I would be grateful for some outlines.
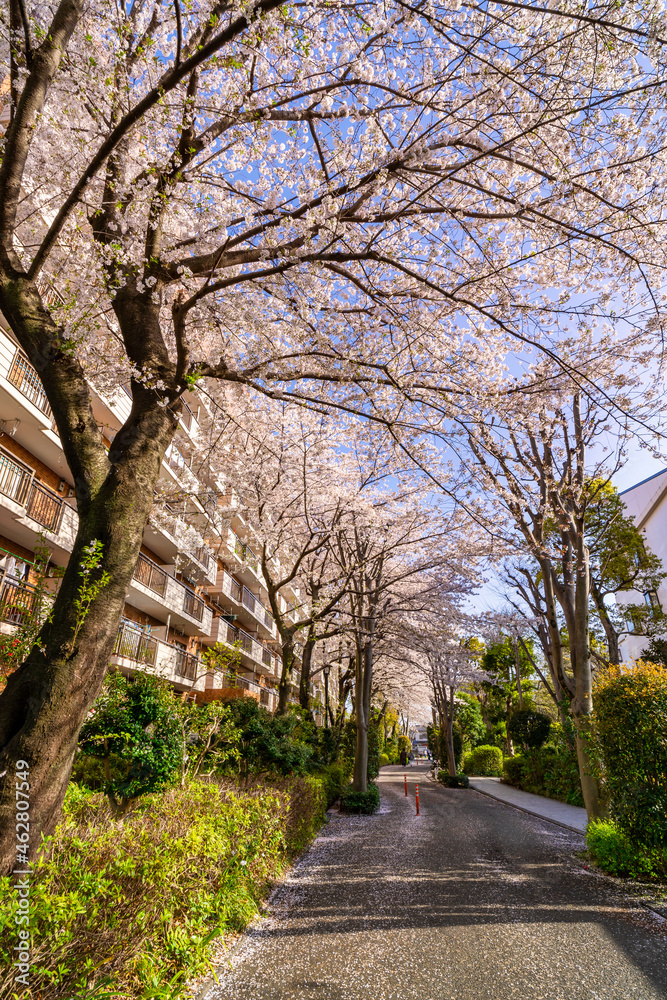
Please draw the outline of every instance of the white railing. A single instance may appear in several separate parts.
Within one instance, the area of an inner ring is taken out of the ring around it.
[[[133,661],[143,668],[176,682],[191,681],[199,681],[196,687],[200,687],[207,671],[205,664],[196,656],[187,652],[179,646],[167,642],[142,631],[124,622],[119,630],[113,652],[113,656]]]
[[[164,606],[184,615],[201,624],[202,632],[208,635],[211,629],[212,612],[198,596],[190,589],[170,575],[161,567],[141,553],[139,557],[133,575],[134,581],[161,598],[161,602]]]
[[[236,648],[242,656],[246,656],[259,666],[273,674],[278,674],[280,666],[280,660],[271,650],[244,630],[233,625],[222,618],[218,618],[213,621],[210,634],[210,641],[214,643],[218,642],[224,644],[230,648]]]
[[[248,611],[263,627],[267,629],[272,637],[276,638],[277,630],[273,617],[261,602],[249,589],[237,582],[224,568],[218,570],[214,593],[222,594],[239,605],[243,605]]]

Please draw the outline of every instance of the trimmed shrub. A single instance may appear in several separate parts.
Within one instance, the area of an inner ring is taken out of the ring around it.
[[[288,794],[289,811],[285,828],[285,844],[289,854],[296,854],[308,846],[326,820],[327,798],[325,783],[321,777],[309,775],[287,781],[284,789]]]
[[[379,791],[376,784],[369,783],[366,792],[355,792],[351,785],[342,792],[340,798],[341,810],[351,813],[373,814],[378,808],[380,803]]]
[[[31,883],[31,931],[33,935],[31,993],[21,994],[15,986],[12,995],[54,1000],[102,995],[134,1000],[176,996],[187,980],[209,971],[211,941],[220,934],[242,930],[257,912],[258,904],[288,862],[291,850],[300,849],[322,821],[324,794],[321,782],[311,779],[294,779],[283,788],[257,787],[247,792],[199,781],[161,794],[149,793],[140,798],[122,823],[111,822],[105,796],[71,785],[66,798],[64,818],[36,864]],[[18,897],[9,878],[0,878],[0,996],[11,995]]]
[[[505,757],[503,761],[503,781],[508,784],[521,788],[522,787],[523,771],[524,762],[522,757],[518,755],[513,757]]]
[[[503,757],[502,750],[498,747],[483,745],[475,748],[465,755],[463,769],[466,774],[489,776],[501,776],[503,769]]]
[[[589,823],[586,834],[586,842],[593,859],[604,871],[616,876],[628,876],[633,878],[654,877],[667,872],[667,851],[661,857],[658,851],[646,851],[633,845],[628,837],[613,821],[599,820]]]
[[[523,709],[513,712],[507,723],[507,734],[514,742],[532,749],[536,749],[544,745],[549,737],[552,723],[550,718],[546,714],[530,709]]]
[[[379,767],[381,768],[390,764],[391,762],[389,756],[382,752],[379,756]]]
[[[667,848],[667,670],[665,666],[640,661],[631,667],[612,667],[597,675],[594,692],[596,730],[609,796],[612,816],[633,845],[662,852]]]
[[[560,747],[548,746],[526,751],[523,754],[505,758],[503,762],[503,781],[530,793],[541,795],[577,806],[584,806],[575,750],[565,743]]]
[[[447,787],[452,788],[469,788],[469,780],[466,774],[458,774],[453,776],[448,774],[441,770],[438,775],[438,780]]]

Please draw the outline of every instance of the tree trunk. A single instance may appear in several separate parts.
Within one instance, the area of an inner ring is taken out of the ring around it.
[[[299,692],[299,699],[301,707],[312,716],[310,701],[310,684],[312,657],[315,645],[315,626],[312,622],[308,628],[306,639],[304,645]]]
[[[353,787],[355,792],[367,792],[368,745],[368,728],[369,724],[372,683],[373,655],[373,649],[372,640],[368,640],[357,652],[355,692],[356,730],[355,758],[353,776]]]
[[[51,834],[60,814],[81,726],[104,680],[151,506],[161,460],[173,433],[173,418],[164,409],[156,407],[151,419],[145,421],[140,448],[136,432],[132,459],[112,466],[104,484],[92,497],[83,495],[80,502],[78,535],[52,611],[26,661],[10,676],[0,699],[0,772],[8,771],[0,796],[0,871],[10,869],[15,851],[14,820],[14,774],[18,759],[29,765],[31,850],[34,858],[41,834]],[[96,540],[103,542],[102,560],[92,579],[109,572],[110,581],[93,600],[83,621],[74,606],[82,586],[80,567],[84,547]]]
[[[291,685],[293,673],[295,657],[294,652],[294,638],[292,632],[283,638],[282,645],[282,668],[278,691],[279,696],[278,700],[277,715],[283,715],[287,713],[290,701]]]
[[[577,542],[576,585],[574,598],[575,632],[570,641],[575,653],[575,695],[571,707],[576,734],[575,738],[582,792],[589,821],[600,818],[603,814],[600,798],[599,782],[594,773],[590,740],[593,705],[591,660],[589,649],[589,562],[588,551],[584,541],[582,527],[578,534]]]

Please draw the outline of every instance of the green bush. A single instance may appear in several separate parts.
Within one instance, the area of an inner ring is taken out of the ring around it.
[[[658,851],[649,851],[634,846],[626,834],[612,821],[599,820],[589,823],[586,834],[586,842],[593,859],[604,871],[616,876],[628,876],[634,878],[650,878],[667,873],[667,851],[661,857]]]
[[[342,810],[352,813],[372,814],[378,809],[380,802],[379,790],[375,784],[369,783],[366,792],[355,792],[350,784],[341,794],[340,799]]]
[[[324,797],[322,782],[309,778],[290,780],[283,788],[259,787],[246,791],[195,781],[185,787],[143,796],[121,823],[111,822],[104,796],[71,785],[66,798],[64,818],[35,867],[31,889],[31,928],[33,939],[32,996],[47,1000],[92,997],[96,990],[108,987],[108,997],[137,998],[175,997],[188,979],[208,972],[212,939],[222,933],[242,930],[257,911],[258,903],[289,860],[291,850],[300,849],[322,821]],[[16,931],[14,920],[18,901],[9,877],[0,879],[0,994],[9,996]]]
[[[443,770],[440,770],[438,777],[439,782],[450,788],[469,788],[469,780],[467,775],[465,774],[450,775]]]
[[[475,748],[465,755],[463,769],[466,774],[489,776],[501,776],[503,768],[503,757],[502,750],[498,747],[483,745]]]
[[[544,796],[578,806],[584,806],[575,750],[566,743],[558,747],[548,746],[526,751],[523,754],[504,758],[503,765],[503,780],[507,783],[528,792]]]
[[[389,756],[382,752],[379,756],[379,767],[381,768],[390,764],[391,762]]]
[[[323,781],[327,804],[328,808],[337,801],[343,788],[347,782],[349,776],[340,763],[332,763],[316,772],[316,776]]]
[[[285,828],[285,844],[289,854],[296,854],[309,845],[326,819],[327,802],[327,791],[325,781],[319,776],[309,775],[299,778],[288,780],[284,788],[288,795],[289,811]]]
[[[663,665],[640,662],[630,668],[612,667],[598,675],[594,689],[595,723],[611,807],[611,815],[633,845],[662,852],[667,848],[667,668]]]
[[[503,760],[503,779],[505,783],[521,788],[522,786],[524,760],[522,756],[518,755],[513,757],[505,757]]]
[[[315,726],[310,727],[298,713],[289,713],[283,716],[273,716],[252,697],[230,699],[228,705],[231,711],[231,720],[237,731],[238,767],[241,776],[247,779],[252,775],[303,775],[307,769],[317,746],[317,734],[313,735]]]
[[[543,713],[530,709],[521,709],[513,712],[507,722],[507,734],[514,742],[531,749],[537,749],[543,745],[549,737],[552,723],[550,718]]]
[[[173,693],[166,682],[146,674],[139,674],[131,680],[116,672],[109,675],[91,713],[82,726],[79,737],[79,755],[96,760],[99,785],[107,794],[114,810],[123,813],[132,801],[148,792],[157,791],[174,781],[181,768],[183,756],[183,741],[178,709]],[[94,778],[94,774],[87,775],[84,763],[80,770],[81,776]],[[96,771],[94,764],[88,771]]]

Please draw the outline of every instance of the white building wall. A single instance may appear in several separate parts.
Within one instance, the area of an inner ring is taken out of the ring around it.
[[[661,559],[663,566],[667,571],[667,468],[649,478],[624,491],[620,494],[628,513],[633,519],[637,527],[644,535],[648,549]],[[626,636],[621,643],[622,656],[625,661],[640,657],[641,652],[649,643],[645,637]],[[618,604],[642,603],[645,595],[632,591],[618,596]],[[667,609],[667,578],[658,589],[658,598],[663,609]]]

